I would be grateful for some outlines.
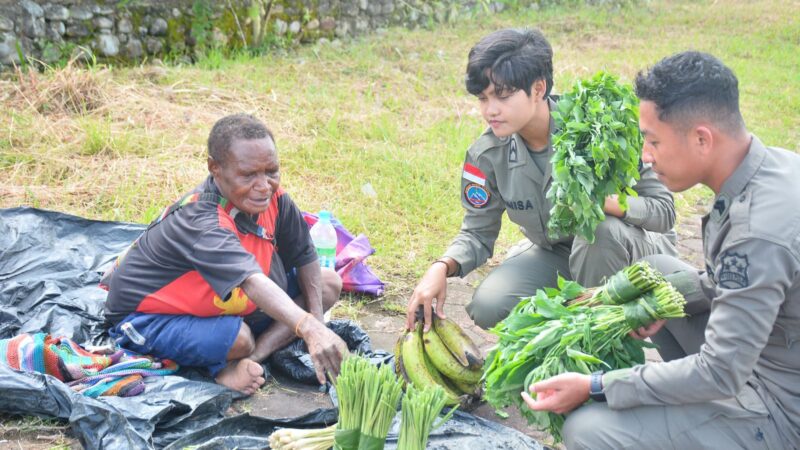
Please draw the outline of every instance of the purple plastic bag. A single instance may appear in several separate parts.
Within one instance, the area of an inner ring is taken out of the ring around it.
[[[379,296],[384,292],[384,283],[365,265],[364,260],[376,251],[371,246],[367,237],[360,233],[356,238],[337,220],[333,217],[332,222],[337,234],[336,265],[336,270],[342,279],[344,291]],[[317,221],[318,216],[303,211],[303,216],[310,229]]]

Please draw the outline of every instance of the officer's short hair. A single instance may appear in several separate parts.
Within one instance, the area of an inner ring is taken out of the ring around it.
[[[524,90],[529,97],[531,93],[531,86],[536,80],[544,79],[546,83],[545,98],[549,95],[553,85],[552,47],[541,32],[535,29],[504,29],[492,33],[483,38],[470,50],[466,74],[466,87],[468,92],[477,96],[487,88],[490,83],[494,84],[495,92],[501,94],[505,92],[512,93],[520,89]]]
[[[208,155],[218,163],[224,165],[227,160],[228,153],[231,145],[234,140],[241,139],[249,140],[262,139],[268,137],[274,142],[273,135],[263,122],[249,114],[234,114],[219,119],[213,126],[208,138],[207,146],[208,148]]]
[[[694,51],[685,51],[662,59],[646,72],[640,70],[635,80],[635,91],[640,100],[654,102],[659,119],[684,128],[690,126],[693,121],[702,118],[718,125],[726,132],[736,132],[744,129],[744,123],[739,107],[738,81],[733,72],[718,59],[710,54]]]

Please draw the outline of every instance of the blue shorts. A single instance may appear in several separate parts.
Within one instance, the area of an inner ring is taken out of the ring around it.
[[[240,330],[242,324],[245,320],[255,336],[259,336],[273,322],[272,318],[258,310],[248,317],[234,316],[201,317],[185,315],[177,315],[132,313],[108,331],[120,346],[136,353],[170,359],[183,366],[206,367],[213,377],[227,365],[227,356]],[[287,294],[294,299],[300,292],[295,270],[288,273],[289,280]]]

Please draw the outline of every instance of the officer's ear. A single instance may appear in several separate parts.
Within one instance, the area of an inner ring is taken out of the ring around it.
[[[703,155],[708,155],[713,147],[714,141],[714,135],[711,129],[705,125],[698,125],[694,127],[691,138],[698,149]]]
[[[536,80],[532,83],[531,90],[531,97],[538,100],[543,99],[546,91],[547,84],[544,78]]]

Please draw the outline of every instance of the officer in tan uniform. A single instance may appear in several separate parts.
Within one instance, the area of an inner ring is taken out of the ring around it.
[[[522,297],[530,296],[539,288],[556,286],[558,274],[586,285],[598,285],[603,278],[645,256],[660,253],[675,255],[673,226],[675,214],[672,196],[647,165],[641,168],[641,178],[635,188],[640,197],[628,197],[628,211],[622,211],[615,197],[608,198],[605,205],[606,219],[597,226],[594,245],[574,236],[549,237],[546,229],[552,205],[545,197],[551,182],[551,155],[550,137],[556,130],[550,112],[556,106],[550,95],[552,84],[552,48],[539,31],[506,29],[494,32],[483,39],[470,51],[466,82],[468,91],[478,97],[482,114],[490,126],[468,150],[462,176],[461,191],[462,204],[466,211],[461,230],[444,255],[431,266],[415,289],[408,307],[407,328],[413,328],[417,306],[424,305],[426,330],[430,323],[431,305],[436,298],[437,313],[443,317],[443,306],[446,296],[446,276],[466,276],[492,256],[504,212],[521,230],[527,240],[512,251],[503,263],[489,274],[476,291],[466,310],[478,326],[489,328],[505,318]]]
[[[781,149],[765,147],[760,140],[747,132],[738,107],[738,82],[732,71],[711,55],[687,51],[665,59],[637,77],[636,90],[642,101],[640,123],[645,139],[643,157],[672,191],[682,191],[702,182],[716,192],[714,207],[703,219],[705,270],[702,274],[674,258],[663,256],[648,258],[686,295],[688,318],[655,323],[634,333],[637,337],[653,336],[665,361],[601,374],[562,374],[531,386],[538,399],[523,394],[532,409],[566,413],[591,398],[595,400],[569,414],[563,432],[568,449],[618,449],[622,448],[673,449],[796,449],[800,444],[800,210],[794,206],[800,193],[800,155]]]

